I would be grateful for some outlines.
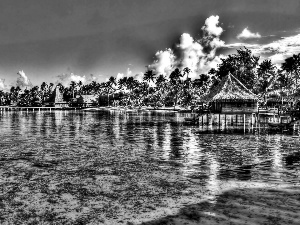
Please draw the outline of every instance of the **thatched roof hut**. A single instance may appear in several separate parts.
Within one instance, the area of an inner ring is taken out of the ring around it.
[[[230,73],[225,77],[221,80],[221,81],[216,87],[212,88],[210,92],[206,95],[201,98],[201,101],[206,102],[254,102],[258,101],[258,96],[256,95],[248,89],[236,78]]]
[[[210,103],[211,107],[213,111],[222,112],[253,112],[257,111],[258,96],[245,87],[241,82],[230,73],[225,77],[221,81],[216,87],[212,88],[208,94],[202,97],[200,101],[203,102]]]
[[[98,101],[98,97],[94,95],[78,95],[76,96],[77,104],[78,104],[82,106],[86,106],[97,105],[99,100]]]

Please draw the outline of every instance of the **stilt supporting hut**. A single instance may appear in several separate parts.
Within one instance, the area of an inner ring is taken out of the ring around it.
[[[225,77],[223,78],[219,84],[211,89],[209,93],[201,98],[201,102],[206,103],[210,105],[211,112],[220,113],[256,113],[258,110],[258,97],[248,89],[236,78],[230,73]]]

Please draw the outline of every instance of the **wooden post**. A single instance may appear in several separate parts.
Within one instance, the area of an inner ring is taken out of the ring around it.
[[[244,119],[243,117],[244,122],[243,120],[244,124],[244,134],[245,132],[246,127],[245,124],[246,120],[245,115],[244,113]]]
[[[218,125],[219,123],[219,131],[221,127],[220,120],[221,120],[220,117],[220,112],[219,115],[219,120]]]
[[[226,114],[224,114],[225,116],[225,120],[224,118],[225,124],[225,131],[226,129],[226,125],[227,119],[226,118]]]
[[[238,115],[236,113],[236,128],[238,125]]]
[[[208,112],[207,115],[207,128],[209,125]]]

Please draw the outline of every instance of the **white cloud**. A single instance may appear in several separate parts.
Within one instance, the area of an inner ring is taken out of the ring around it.
[[[286,58],[288,57],[282,54],[276,54],[274,55],[273,55],[269,57],[268,57],[272,62],[278,66],[280,66],[280,64],[284,62],[285,58]]]
[[[256,33],[251,32],[248,28],[247,26],[241,33],[237,35],[237,38],[240,39],[250,39],[261,38],[261,36],[258,32]]]
[[[19,71],[17,74],[20,76],[17,79],[16,86],[19,86],[21,88],[31,88],[32,86],[32,84],[28,77],[26,75],[24,71],[22,70],[23,71]]]
[[[201,28],[204,30],[207,32],[208,32],[209,35],[220,36],[223,31],[222,27],[220,27],[218,26],[219,22],[219,16],[217,15],[215,16],[211,16],[205,20],[205,25]]]
[[[128,69],[127,67],[127,76],[131,76],[132,72],[129,67]]]
[[[296,54],[300,52],[300,34],[297,35],[288,37],[284,37],[279,40],[278,40],[266,45],[263,45],[261,49],[261,52],[274,53],[280,53],[289,55]]]
[[[116,79],[117,81],[123,78],[124,77],[124,73],[118,73]]]
[[[177,67],[181,69],[187,67],[192,71],[189,75],[190,78],[196,78],[199,74],[208,72],[210,69],[210,65],[214,65],[221,60],[215,55],[217,49],[224,45],[224,41],[220,40],[220,36],[224,30],[218,26],[219,22],[219,16],[211,16],[206,19],[204,26],[202,26],[203,36],[200,40],[195,40],[191,35],[187,33],[183,33],[180,37],[179,42],[174,49],[167,49],[164,51],[158,51],[155,55],[155,59],[153,63],[149,67],[150,69],[154,69],[157,74],[169,75]]]
[[[143,80],[144,75],[143,72],[141,72],[133,76],[134,78],[140,82],[144,81]]]
[[[203,52],[203,48],[200,43],[196,42],[189,34],[185,33],[181,35],[180,40],[180,44],[176,46],[180,51],[181,53],[180,62],[180,67],[183,68],[188,67],[191,71],[190,77],[195,77],[198,69],[201,58],[204,58],[206,54]]]
[[[169,74],[172,70],[173,66],[175,63],[175,56],[172,50],[170,48],[163,51],[159,51],[155,54],[155,58],[156,58],[153,63],[149,66],[150,69],[154,69],[155,70],[157,74],[161,74],[165,75]]]
[[[58,77],[58,81],[57,79],[56,84],[61,83],[63,86],[68,87],[70,85],[71,81],[73,81],[77,83],[80,81],[84,84],[87,83],[87,80],[91,81],[96,79],[97,78],[93,75],[89,75],[91,76],[87,78],[85,75],[82,76],[74,74],[75,73],[71,73],[69,74],[63,74],[56,76]]]
[[[285,59],[293,55],[294,54],[299,54],[300,52],[300,34],[296,35],[287,37],[283,37],[280,39],[267,44],[257,44],[237,43],[225,45],[225,47],[230,48],[241,48],[245,46],[247,48],[251,50],[252,50],[253,54],[262,56],[262,58],[266,58],[269,59],[275,64],[279,65],[284,62]]]
[[[127,77],[132,76],[132,72],[130,68],[127,68],[126,75],[123,73],[118,73],[116,77],[116,79],[117,81],[121,79],[126,76]]]
[[[1,79],[0,77],[0,90],[5,91],[6,91],[7,87],[7,85],[5,85],[5,79]]]
[[[251,49],[259,48],[259,45],[257,44],[239,43],[231,43],[233,44],[228,44],[224,45],[224,47],[229,48],[241,48],[245,47]]]

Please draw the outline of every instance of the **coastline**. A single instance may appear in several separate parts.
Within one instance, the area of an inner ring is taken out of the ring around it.
[[[30,107],[6,106],[0,106],[0,112],[1,110],[12,111],[44,111],[61,110],[65,111],[66,110],[82,110],[89,111],[106,110],[127,111],[164,111],[171,112],[192,113],[196,113],[197,111],[198,110],[183,109],[178,107],[174,109],[174,107],[161,107],[157,108],[153,107],[140,107],[142,108],[134,107],[115,107],[109,106],[89,107],[42,107],[44,106],[38,107]]]

